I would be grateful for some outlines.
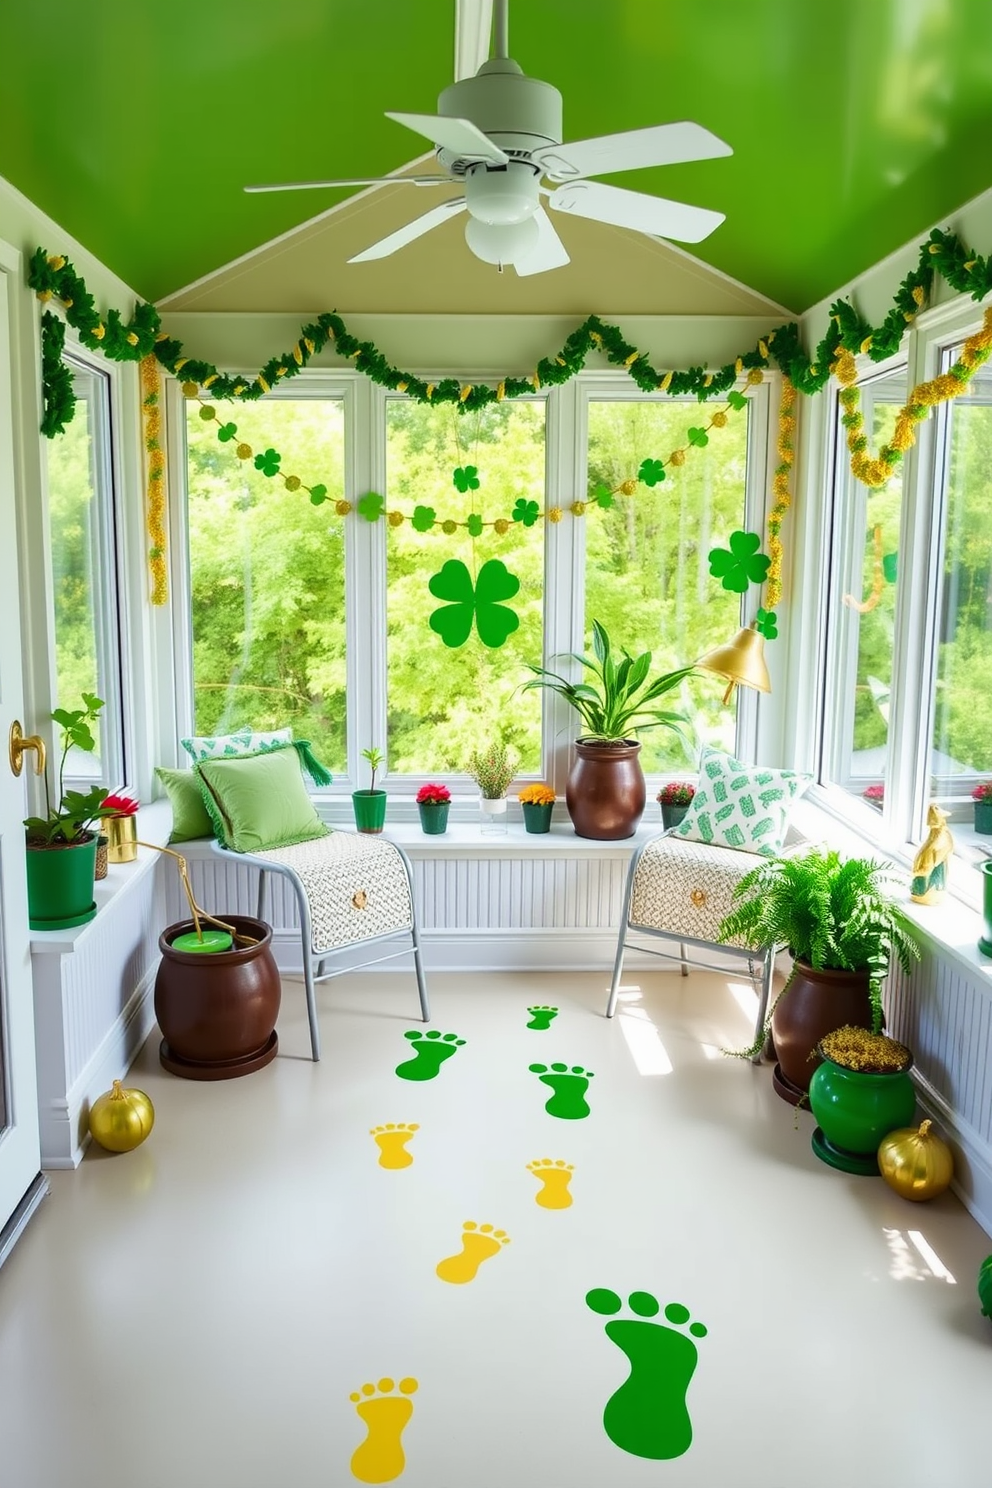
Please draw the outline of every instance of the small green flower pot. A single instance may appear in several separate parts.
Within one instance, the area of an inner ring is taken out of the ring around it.
[[[450,802],[417,802],[422,830],[426,835],[443,835],[446,831]]]
[[[992,836],[992,799],[974,801],[974,823],[976,834]]]
[[[689,804],[660,803],[663,827],[668,830],[677,826],[681,823],[689,809]]]
[[[992,957],[992,860],[987,860],[978,866],[983,878],[983,934],[978,943],[978,947],[982,955]]]
[[[553,809],[553,803],[546,804],[527,802],[521,802],[525,831],[532,834],[548,833],[550,829]]]
[[[886,1073],[871,1073],[851,1070],[825,1058],[810,1080],[809,1105],[819,1125],[812,1137],[813,1151],[826,1163],[845,1172],[864,1175],[878,1175],[877,1152],[881,1142],[891,1131],[912,1125],[916,1104],[916,1094],[908,1070]]]
[[[383,829],[386,811],[387,795],[385,791],[364,789],[352,793],[353,806],[357,830],[364,833],[380,833]]]
[[[85,842],[55,846],[27,846],[26,858],[29,925],[32,930],[56,930],[72,928],[87,922],[96,915],[96,906],[93,892],[97,846],[97,833],[89,833]]]

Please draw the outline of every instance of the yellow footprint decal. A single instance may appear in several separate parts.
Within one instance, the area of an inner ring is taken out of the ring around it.
[[[366,1382],[359,1392],[354,1392],[349,1396],[368,1431],[367,1438],[356,1450],[351,1459],[351,1472],[361,1482],[375,1484],[391,1482],[404,1471],[406,1460],[401,1441],[402,1433],[413,1413],[413,1403],[408,1397],[418,1389],[418,1380],[408,1377],[399,1381],[399,1395],[391,1393],[396,1387],[390,1378],[379,1379],[378,1387]]]
[[[370,1130],[380,1150],[379,1165],[387,1169],[401,1169],[413,1164],[413,1156],[406,1149],[405,1144],[412,1138],[419,1128],[417,1123],[388,1123]]]
[[[528,1169],[543,1185],[534,1197],[537,1204],[550,1209],[563,1209],[571,1206],[574,1198],[568,1188],[574,1171],[573,1166],[560,1159],[541,1158],[528,1164]]]
[[[466,1221],[463,1227],[462,1250],[456,1255],[443,1259],[436,1268],[436,1273],[441,1280],[454,1284],[463,1284],[471,1281],[475,1278],[482,1263],[500,1252],[501,1248],[510,1243],[510,1239],[503,1230],[496,1229],[490,1224],[477,1225],[474,1221]]]

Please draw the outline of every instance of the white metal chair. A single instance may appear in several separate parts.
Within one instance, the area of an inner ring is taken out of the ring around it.
[[[423,1022],[431,1020],[413,897],[411,866],[403,849],[377,835],[335,830],[325,837],[290,847],[276,848],[260,854],[233,854],[216,841],[212,850],[259,870],[257,917],[264,921],[270,873],[282,876],[296,896],[300,925],[303,967],[313,1061],[320,1059],[320,1041],[314,985],[356,968],[354,960],[336,970],[325,971],[325,964],[333,955],[402,936],[411,938],[409,946],[357,963],[366,967],[410,953],[413,957]]]
[[[688,840],[665,833],[647,842],[634,854],[628,872],[616,956],[606,1012],[608,1019],[615,1014],[626,948],[639,949],[668,961],[680,962],[682,976],[688,976],[687,946],[720,951],[722,955],[746,961],[750,978],[758,996],[755,1043],[763,1033],[774,969],[776,946],[748,947],[737,942],[721,943],[716,938],[719,925],[731,909],[733,890],[746,873],[766,860],[758,855]],[[628,939],[630,935],[679,942],[679,955]],[[707,970],[725,971],[727,966],[694,959],[691,964]]]

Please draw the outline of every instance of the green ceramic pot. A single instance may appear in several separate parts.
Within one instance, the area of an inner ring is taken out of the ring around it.
[[[387,795],[385,791],[364,789],[352,793],[353,806],[357,830],[364,833],[380,833],[383,829],[386,811]]]
[[[974,824],[976,833],[982,835],[992,835],[992,799],[987,800],[975,800],[974,805]]]
[[[97,846],[97,833],[88,833],[85,842],[48,847],[27,845],[26,856],[29,925],[32,930],[62,930],[84,924],[96,915],[96,906],[93,893]]]
[[[443,835],[446,831],[450,802],[417,802],[422,830],[427,835]]]
[[[907,1070],[888,1073],[870,1073],[850,1070],[825,1058],[810,1080],[809,1103],[818,1124],[812,1143],[814,1150],[823,1161],[846,1172],[869,1175],[878,1173],[877,1150],[884,1137],[894,1130],[912,1125],[916,1104],[915,1088]]]
[[[661,803],[661,814],[663,826],[666,831],[679,825],[685,817],[689,808],[688,804]]]
[[[529,802],[521,802],[525,830],[529,833],[538,834],[550,832],[553,808],[553,803],[544,804]]]

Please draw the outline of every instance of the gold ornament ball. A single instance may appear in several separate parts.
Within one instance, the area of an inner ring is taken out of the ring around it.
[[[891,1188],[908,1200],[923,1201],[936,1197],[949,1186],[953,1173],[953,1154],[947,1144],[930,1130],[931,1122],[926,1119],[919,1128],[902,1128],[894,1131],[883,1139],[878,1152],[878,1161],[881,1174]]]
[[[103,1147],[114,1152],[130,1151],[139,1146],[151,1132],[154,1122],[154,1109],[151,1101],[145,1093],[137,1089],[125,1089],[119,1080],[114,1080],[112,1090],[99,1097],[92,1105],[89,1115],[89,1129],[94,1139]]]

